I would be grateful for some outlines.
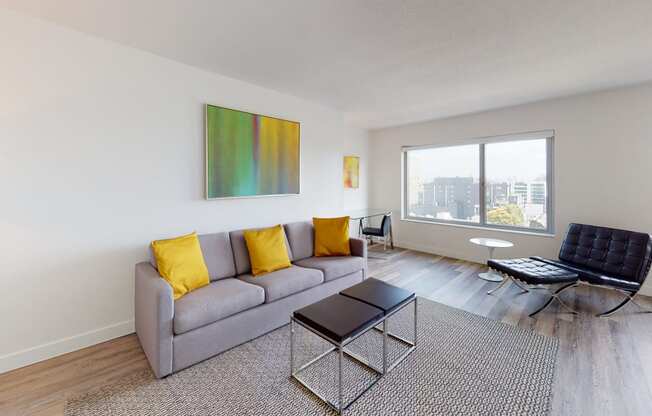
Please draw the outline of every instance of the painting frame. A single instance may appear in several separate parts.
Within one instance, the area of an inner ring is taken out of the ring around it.
[[[208,201],[220,200],[241,199],[276,197],[285,197],[300,196],[302,187],[301,174],[301,122],[252,112],[245,109],[229,107],[210,103],[203,104],[204,122],[204,199]],[[210,107],[239,112],[251,115],[279,121],[293,123],[297,125],[297,142],[296,147],[297,159],[296,186],[298,191],[287,193],[272,193],[243,195],[221,196],[211,196],[210,190],[209,177],[210,172],[209,167],[210,160],[209,149],[209,116],[208,112]]]

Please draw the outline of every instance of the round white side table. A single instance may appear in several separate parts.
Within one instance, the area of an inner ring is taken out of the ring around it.
[[[471,238],[469,241],[474,244],[481,246],[487,247],[489,251],[489,259],[493,258],[493,253],[496,248],[507,248],[515,246],[512,242],[503,240],[488,238]],[[491,270],[487,272],[481,273],[478,276],[483,279],[488,281],[495,282],[500,282],[504,279],[501,275]]]

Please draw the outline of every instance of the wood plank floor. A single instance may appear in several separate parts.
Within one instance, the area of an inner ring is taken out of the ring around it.
[[[594,313],[608,309],[621,299],[611,291],[588,287],[566,292],[562,298],[582,313],[577,316],[564,313],[555,305],[532,319],[527,315],[544,301],[543,293],[520,294],[518,288],[509,286],[490,296],[485,293],[496,285],[477,278],[477,273],[484,270],[483,265],[407,250],[397,249],[386,253],[371,250],[369,262],[372,276],[415,291],[418,295],[497,320],[560,338],[560,348],[552,408],[552,415],[652,415],[652,314],[637,313],[636,306],[627,306],[624,311],[608,318],[594,318]],[[66,398],[109,384],[128,374],[149,367],[134,334],[0,375],[0,415],[62,415]],[[644,298],[640,302],[652,306],[652,299]]]

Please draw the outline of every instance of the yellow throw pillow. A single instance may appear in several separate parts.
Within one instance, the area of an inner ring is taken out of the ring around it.
[[[314,234],[314,256],[350,256],[349,233],[349,224],[350,218],[347,216],[336,218],[313,218]]]
[[[171,239],[153,241],[151,245],[157,265],[159,273],[171,286],[173,290],[173,295],[175,300],[192,291],[209,284],[209,276],[197,235],[195,232],[191,234]]]
[[[244,235],[252,267],[252,274],[256,276],[267,273],[286,268],[291,266],[285,241],[284,232],[281,224],[277,226],[258,230],[248,230],[244,231]]]

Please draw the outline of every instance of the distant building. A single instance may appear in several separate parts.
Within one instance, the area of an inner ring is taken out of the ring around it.
[[[423,205],[426,210],[430,209],[436,218],[444,218],[449,216],[454,219],[471,219],[475,214],[477,202],[477,191],[474,193],[474,182],[472,177],[444,177],[442,178],[436,178],[431,182],[423,184]]]
[[[546,204],[546,182],[530,182],[529,185],[529,200],[531,204],[544,205]]]
[[[487,196],[487,203],[489,207],[495,207],[504,205],[509,202],[510,187],[507,182],[503,182],[499,183],[491,183],[487,184],[486,188]]]
[[[440,177],[424,183],[420,180],[411,181],[409,193],[410,197],[408,202],[411,214],[430,218],[447,219],[470,220],[479,218],[480,190],[480,184],[471,177]],[[517,205],[522,208],[527,220],[534,219],[545,222],[545,210],[547,190],[545,181],[527,182],[504,182],[487,183],[485,188],[487,208],[489,210],[509,204]]]
[[[516,182],[513,184],[512,195],[517,196],[519,201],[523,201],[523,203],[527,202],[528,200],[528,184],[524,182]]]

